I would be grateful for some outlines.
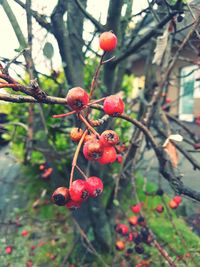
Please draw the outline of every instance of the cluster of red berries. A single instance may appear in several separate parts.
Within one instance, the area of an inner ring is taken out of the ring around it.
[[[71,111],[65,114],[55,115],[52,117],[59,118],[73,114],[77,115],[77,119],[84,123],[86,129],[84,130],[80,128],[74,128],[71,130],[70,137],[73,142],[78,142],[77,150],[75,153],[72,165],[72,169],[70,177],[70,184],[69,188],[65,187],[60,187],[56,189],[52,196],[53,202],[58,205],[65,205],[69,208],[77,208],[81,206],[81,203],[89,197],[97,197],[103,192],[103,184],[100,178],[94,176],[87,178],[83,172],[77,165],[77,159],[81,146],[85,159],[91,161],[95,161],[101,164],[109,164],[116,161],[120,163],[122,162],[122,157],[121,152],[117,149],[117,145],[119,142],[119,137],[115,131],[111,130],[105,130],[101,135],[92,127],[94,127],[89,118],[91,104],[97,103],[103,101],[103,109],[104,113],[110,116],[115,116],[124,112],[124,104],[121,98],[117,95],[111,95],[95,101],[90,101],[95,86],[96,76],[92,83],[91,89],[89,94],[82,87],[75,87],[69,90],[66,98],[66,102]],[[104,54],[102,55],[102,59],[106,52],[114,50],[117,45],[117,37],[111,32],[105,32],[100,35],[99,42],[100,48],[104,50]],[[73,175],[75,166],[79,170],[86,180],[78,179],[73,182]]]
[[[94,177],[90,177],[85,180],[78,179],[74,181],[69,189],[65,187],[60,187],[55,190],[52,196],[52,201],[57,205],[61,206],[66,205],[67,208],[78,208],[81,206],[82,202],[91,197],[93,198],[98,196],[102,193],[103,189],[103,183],[101,179],[97,177],[93,176]]]
[[[145,252],[144,244],[149,245],[151,245],[153,238],[146,224],[146,219],[142,216],[136,217],[138,216],[132,216],[128,219],[129,225],[129,226],[125,224],[121,223],[115,225],[115,231],[117,235],[117,240],[115,244],[115,246],[118,251],[123,251],[123,254],[125,250],[125,252],[124,256],[128,258],[135,252],[136,254],[143,255]],[[149,263],[149,257],[145,254],[143,260],[135,266],[138,266],[145,267],[149,266],[148,261]],[[139,208],[140,204],[138,204],[132,207],[132,211],[135,210],[135,213],[138,213]],[[145,259],[148,258],[148,260]]]

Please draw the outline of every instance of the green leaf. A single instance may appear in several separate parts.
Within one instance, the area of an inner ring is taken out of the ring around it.
[[[48,58],[48,59],[52,59],[52,58],[54,54],[54,49],[51,43],[47,42],[46,41],[45,47],[44,45],[43,52],[44,56]]]

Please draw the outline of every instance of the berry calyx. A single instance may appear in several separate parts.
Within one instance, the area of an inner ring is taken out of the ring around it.
[[[176,203],[178,206],[182,201],[182,197],[177,195],[177,197],[176,195],[173,199]]]
[[[109,130],[107,130],[103,132],[100,136],[100,142],[101,142],[103,146],[115,146],[119,141],[119,137],[115,131]]]
[[[122,241],[120,240],[116,242],[115,245],[116,249],[120,251],[124,250],[125,246],[125,243]]]
[[[106,97],[104,101],[103,108],[105,113],[109,115],[111,115],[122,114],[124,111],[124,103],[123,101],[119,96],[115,95],[111,95],[107,97]]]
[[[96,197],[100,195],[102,193],[103,189],[103,183],[101,179],[97,177],[93,176],[91,177],[89,177],[86,181],[86,188],[88,192],[90,197]]]
[[[86,91],[80,87],[75,87],[71,89],[70,89],[66,97],[67,105],[73,110],[77,110],[77,111],[82,109],[83,107],[83,106],[87,105],[89,101],[89,97]]]
[[[100,159],[98,159],[98,162],[101,164],[107,164],[115,162],[117,155],[116,151],[114,147],[104,147],[103,152],[103,153]]]
[[[73,142],[78,142],[81,138],[83,134],[83,130],[80,128],[73,128],[70,133],[70,137]]]
[[[69,187],[69,192],[71,200],[73,200],[75,202],[82,202],[82,201],[87,199],[89,195],[87,190],[86,187],[86,181],[79,179],[78,179],[74,181],[73,182],[70,188]]]
[[[91,160],[97,160],[101,158],[103,154],[103,150],[104,150],[102,145],[99,140],[95,139],[93,139],[91,140],[86,142],[83,147],[83,153],[86,159]]]
[[[52,196],[52,199],[53,203],[59,206],[64,206],[67,202],[69,199],[69,192],[68,188],[64,187],[60,187],[58,188],[54,191],[54,192]]]
[[[117,45],[117,39],[116,35],[111,32],[104,32],[100,35],[99,42],[100,48],[105,51],[111,51],[115,49]]]

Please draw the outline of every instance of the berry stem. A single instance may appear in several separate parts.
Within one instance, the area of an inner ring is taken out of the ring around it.
[[[82,115],[83,114],[79,114],[79,117],[81,120],[94,135],[95,133],[95,137],[96,135],[99,139],[100,135],[98,133],[90,124]]]
[[[77,111],[70,111],[70,112],[62,114],[54,115],[51,117],[56,118],[60,118],[69,116],[73,114],[77,113]]]
[[[86,106],[88,106],[101,102],[105,100],[105,97],[102,98],[97,100],[95,100],[91,102]]]
[[[95,89],[99,75],[100,69],[103,64],[103,59],[106,53],[107,52],[104,52],[101,57],[100,61],[95,73],[91,83],[89,98],[91,98]]]
[[[86,181],[88,177],[87,176],[77,164],[76,166],[75,166],[80,173],[84,178]]]
[[[81,146],[88,131],[87,129],[86,129],[83,134],[79,142],[77,147],[73,158],[71,171],[70,176],[69,188],[71,187],[73,180],[74,172],[75,166],[76,168],[77,161]]]

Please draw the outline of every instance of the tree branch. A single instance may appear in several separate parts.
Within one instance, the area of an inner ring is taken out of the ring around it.
[[[168,15],[158,24],[144,36],[139,40],[131,47],[127,50],[126,49],[125,53],[120,56],[115,60],[111,63],[110,64],[116,65],[125,59],[129,56],[134,53],[153,37],[156,35],[157,35],[158,29],[162,28],[165,25],[179,12],[176,11],[174,11]]]
[[[101,32],[105,31],[105,27],[90,14],[86,11],[86,10],[82,5],[79,0],[74,0],[76,4],[81,11],[87,19],[89,19],[95,26],[98,31]]]
[[[31,9],[31,13],[32,15],[41,27],[45,28],[48,32],[52,32],[52,28],[51,23],[48,22],[46,18],[48,18],[44,15],[42,15],[38,13],[38,12]],[[26,9],[26,5],[20,0],[13,0],[18,4],[24,9]]]

